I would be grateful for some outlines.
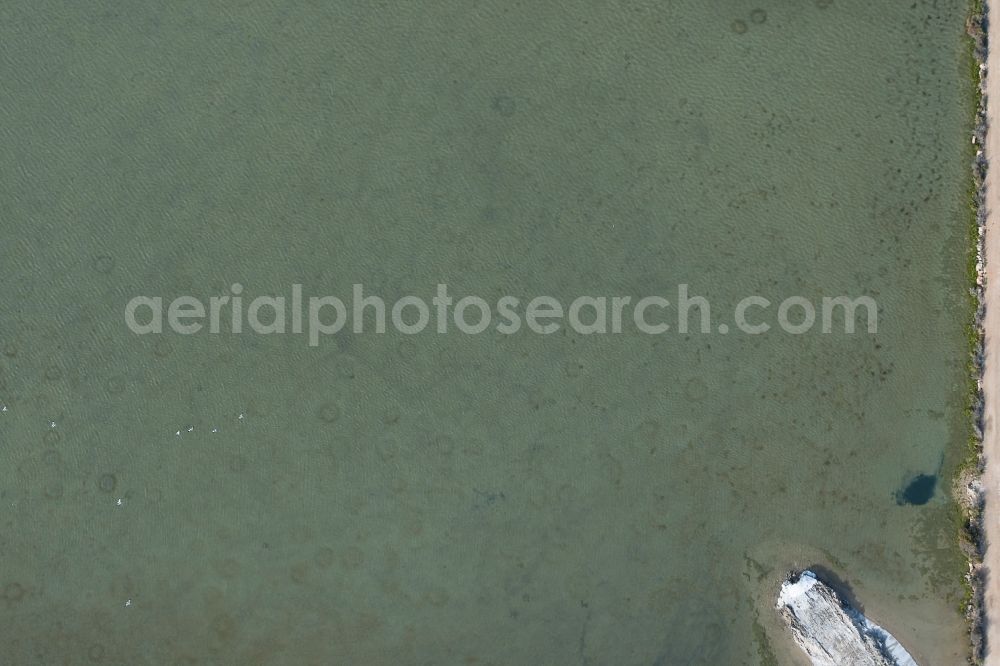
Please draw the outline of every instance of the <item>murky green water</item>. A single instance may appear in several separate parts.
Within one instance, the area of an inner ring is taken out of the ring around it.
[[[965,178],[968,137],[962,2],[875,3],[845,0],[752,4],[689,2],[551,3],[127,3],[5,2],[0,8],[0,232],[0,444],[0,642],[9,663],[222,664],[756,664],[791,654],[769,608],[781,574],[793,565],[825,564],[849,581],[871,614],[925,663],[959,663],[965,644],[958,608],[961,565],[945,478],[924,506],[898,504],[899,490],[917,474],[944,473],[963,440]],[[336,334],[311,349],[302,335],[133,335],[121,314],[131,297],[223,294],[235,281],[249,294],[349,294],[353,282],[392,300],[409,293],[429,299],[439,281],[459,296],[669,295],[686,282],[724,319],[741,297],[871,295],[880,303],[879,334],[582,335]]]

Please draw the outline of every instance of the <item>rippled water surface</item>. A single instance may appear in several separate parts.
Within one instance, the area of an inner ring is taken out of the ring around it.
[[[793,565],[824,565],[850,584],[867,611],[925,663],[959,663],[966,645],[959,613],[961,560],[947,479],[964,440],[966,190],[969,110],[963,2],[776,1],[556,2],[74,3],[10,0],[0,5],[0,405],[0,642],[9,664],[767,664],[793,656],[770,608],[781,574]],[[247,294],[350,294],[354,282],[391,301],[410,293],[429,299],[440,281],[457,296],[673,295],[679,282],[708,299],[723,322],[741,297],[869,295],[879,303],[878,334],[596,334],[336,334],[310,348],[303,334],[134,335],[123,321],[132,296],[216,296],[236,281]]]

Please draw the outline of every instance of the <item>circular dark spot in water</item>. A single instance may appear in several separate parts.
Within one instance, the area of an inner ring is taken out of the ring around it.
[[[503,117],[511,117],[516,111],[516,103],[514,99],[506,95],[500,95],[493,98],[492,105],[493,110]]]
[[[376,444],[376,449],[380,459],[384,462],[392,461],[401,456],[402,452],[402,445],[398,436],[391,432],[386,432],[377,437]]]
[[[767,19],[767,14],[765,10],[761,9],[756,9],[752,11],[750,16],[752,23],[757,24],[763,24]]]
[[[747,32],[748,26],[743,20],[738,19],[731,22],[730,28],[733,33],[741,35]]]
[[[44,375],[46,379],[50,381],[54,381],[59,380],[62,376],[62,371],[59,367],[55,366],[49,366],[45,371]]]
[[[100,662],[104,657],[105,653],[105,649],[103,645],[98,643],[93,643],[88,649],[88,658],[93,662]]]
[[[164,338],[158,339],[154,345],[153,350],[154,355],[160,358],[164,358],[170,355],[172,350],[170,345]]]
[[[640,442],[649,445],[653,445],[658,443],[662,429],[659,421],[652,419],[647,419],[640,424],[636,431],[637,436]]]
[[[564,365],[565,372],[568,377],[575,378],[586,375],[588,370],[588,364],[584,359],[580,358],[577,359],[569,360]]]
[[[113,596],[127,599],[133,596],[137,588],[135,583],[131,576],[127,574],[115,576],[111,581],[110,586]]]
[[[109,255],[103,254],[93,258],[92,266],[95,271],[102,274],[109,274],[115,267],[115,259]]]
[[[399,423],[401,418],[401,414],[398,409],[391,408],[383,413],[382,418],[382,422],[386,425],[395,425]]]
[[[118,395],[124,392],[125,386],[124,378],[119,375],[108,378],[105,384],[105,387],[109,394]]]
[[[406,532],[409,536],[414,537],[419,536],[423,531],[423,523],[417,518],[413,516],[408,516],[405,525]]]
[[[333,401],[328,401],[320,406],[317,411],[317,415],[323,423],[331,424],[336,422],[341,417],[341,409],[338,403]]]
[[[324,569],[329,568],[333,563],[335,556],[334,551],[328,547],[321,547],[316,552],[314,556],[314,561],[317,567]]]
[[[337,357],[334,363],[337,372],[342,378],[354,380],[360,374],[361,368],[361,364],[359,360],[352,356],[343,355]]]
[[[101,491],[108,493],[110,493],[114,491],[117,485],[117,480],[115,475],[111,473],[106,473],[101,475],[98,481],[98,485]]]
[[[396,476],[391,479],[390,486],[394,494],[399,495],[404,494],[408,488],[408,484],[405,478],[401,476]]]
[[[446,591],[440,588],[434,588],[425,593],[424,600],[429,604],[435,607],[442,607],[447,603],[450,597]]]
[[[397,352],[401,359],[407,362],[411,362],[418,358],[418,349],[416,343],[409,339],[404,339],[397,347]]]
[[[302,584],[305,583],[308,577],[309,568],[309,564],[304,562],[299,562],[292,566],[290,570],[290,577],[292,581],[298,584]]]
[[[233,618],[229,614],[222,613],[214,618],[211,623],[212,629],[218,638],[223,641],[229,641],[235,636],[236,630],[236,624]]]
[[[364,553],[357,547],[352,546],[347,548],[343,555],[342,560],[343,566],[348,569],[357,569],[364,561]]]
[[[695,377],[688,381],[684,388],[684,394],[687,399],[691,401],[700,401],[706,398],[708,394],[708,385],[699,377]]]
[[[900,505],[923,505],[928,503],[933,497],[936,491],[937,475],[918,474],[900,490],[895,493],[896,502]]]
[[[59,443],[62,438],[59,430],[53,428],[49,428],[43,437],[45,444],[51,445],[55,445]]]
[[[5,585],[3,589],[3,598],[9,602],[20,602],[25,596],[26,592],[22,585],[16,582],[10,582]]]
[[[238,575],[240,568],[239,562],[233,558],[227,558],[216,564],[216,569],[220,576],[227,579],[232,579]]]

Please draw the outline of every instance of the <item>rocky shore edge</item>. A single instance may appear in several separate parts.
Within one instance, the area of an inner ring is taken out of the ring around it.
[[[988,164],[984,153],[987,132],[986,93],[987,61],[987,10],[984,0],[973,0],[966,28],[972,43],[973,83],[975,103],[972,143],[974,149],[971,206],[974,223],[975,250],[971,292],[971,297],[975,312],[969,333],[972,350],[972,374],[975,383],[969,406],[972,417],[972,432],[967,459],[960,468],[956,481],[956,495],[962,514],[961,547],[968,560],[968,571],[965,575],[967,593],[963,608],[970,634],[972,663],[981,664],[985,654],[985,570],[983,564],[986,542],[983,527],[983,511],[985,500],[982,479],[984,468],[983,450],[984,412],[983,380],[984,368],[985,262],[986,208],[985,180]]]

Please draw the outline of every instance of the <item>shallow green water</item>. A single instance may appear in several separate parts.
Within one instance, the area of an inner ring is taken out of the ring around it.
[[[232,3],[3,3],[0,7],[0,232],[0,444],[0,585],[0,640],[11,663],[752,664],[789,653],[768,606],[784,570],[824,562],[850,582],[870,613],[925,663],[959,663],[965,642],[958,606],[961,563],[945,480],[925,506],[897,505],[898,491],[915,475],[945,472],[964,441],[964,194],[968,138],[962,2],[776,2],[757,6],[694,1],[649,3]],[[880,304],[879,334],[582,335],[336,334],[311,349],[302,335],[133,335],[123,323],[124,304],[135,295],[221,295],[236,281],[249,294],[349,294],[353,282],[392,300],[409,293],[429,299],[441,281],[457,296],[669,295],[686,282],[725,320],[741,297],[870,295]]]

